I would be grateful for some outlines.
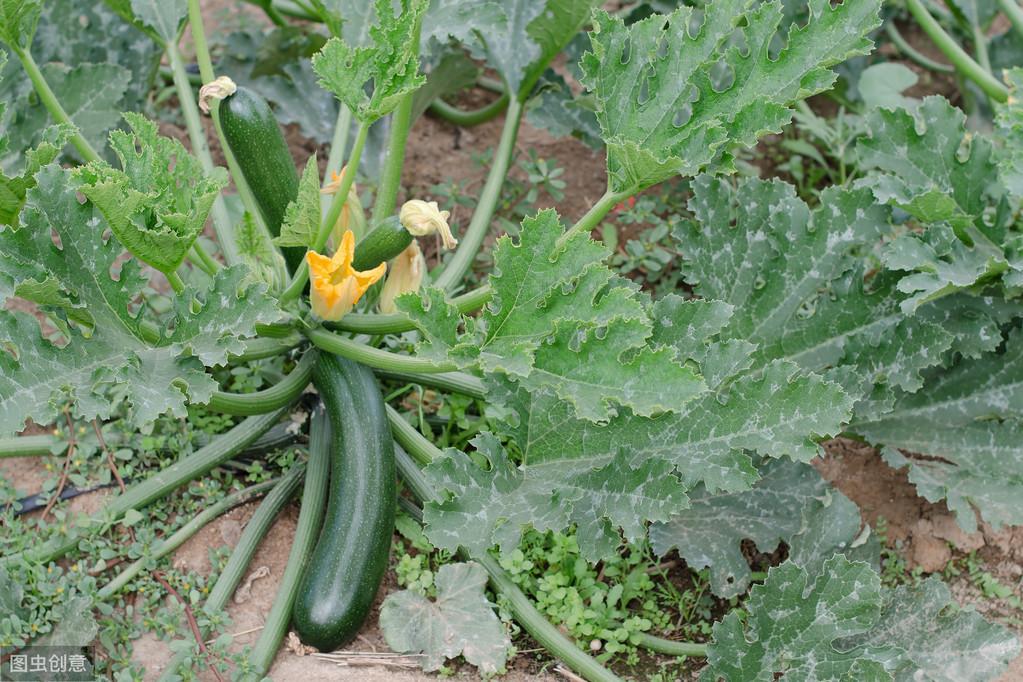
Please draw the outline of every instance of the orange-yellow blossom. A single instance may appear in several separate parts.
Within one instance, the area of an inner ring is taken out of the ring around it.
[[[357,271],[352,268],[355,243],[354,233],[347,229],[342,237],[339,247],[331,258],[310,250],[307,254],[311,283],[310,296],[313,312],[322,319],[329,321],[337,321],[351,310],[370,286],[381,278],[386,271],[386,263],[382,263],[369,271]]]

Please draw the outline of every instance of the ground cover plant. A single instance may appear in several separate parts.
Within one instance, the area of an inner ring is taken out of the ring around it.
[[[2,123],[0,199],[0,456],[7,464],[0,492],[0,666],[9,673],[18,652],[42,645],[88,646],[96,675],[117,679],[264,679],[281,651],[342,650],[373,626],[396,656],[372,662],[470,676],[561,671],[587,679],[996,680],[1019,654],[1020,587],[1002,583],[971,552],[925,572],[963,577],[1002,612],[963,607],[942,577],[909,570],[886,528],[822,473],[822,442],[859,443],[953,522],[945,537],[972,538],[1022,524],[1023,244],[1021,221],[1023,14],[1013,0],[996,4],[809,0],[605,3],[589,0],[266,1],[220,7],[237,30],[208,33],[200,2],[0,0]],[[244,648],[227,612],[262,577],[255,558],[272,527],[292,514],[274,592]],[[486,176],[477,183],[448,170],[440,153],[410,136],[425,117],[443,119],[471,144],[476,126],[499,126],[494,148],[471,149]],[[572,185],[572,169],[522,144],[525,125],[595,148],[605,161],[597,192]],[[228,548],[211,540],[205,572],[173,557],[236,508],[259,502]],[[170,654],[156,667],[133,652],[147,635],[163,639]],[[426,187],[414,171],[423,153],[442,179]],[[318,150],[296,164],[294,137]],[[29,492],[17,473],[36,467]]]

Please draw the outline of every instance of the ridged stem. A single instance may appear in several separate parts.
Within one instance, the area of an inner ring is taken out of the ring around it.
[[[391,333],[399,333],[412,330],[416,328],[414,324],[406,314],[402,313],[384,314],[362,313],[349,313],[336,322],[327,323],[328,327],[333,330],[345,331],[375,335]],[[477,310],[487,303],[492,298],[493,290],[489,285],[483,285],[451,299],[450,303],[456,307],[463,314]]]
[[[482,124],[495,118],[505,111],[508,107],[510,98],[504,92],[499,98],[477,109],[466,111],[448,103],[439,98],[433,101],[429,107],[430,111],[442,119],[461,127],[471,127]]]
[[[215,391],[208,404],[209,409],[235,416],[249,416],[266,413],[289,405],[297,399],[309,384],[316,355],[315,351],[307,351],[291,372],[281,381],[267,389],[246,394]]]
[[[455,371],[459,368],[452,362],[435,362],[429,359],[397,354],[369,346],[352,339],[338,335],[323,329],[315,328],[305,331],[306,335],[314,345],[323,350],[366,365],[372,368],[404,372],[434,373]]]

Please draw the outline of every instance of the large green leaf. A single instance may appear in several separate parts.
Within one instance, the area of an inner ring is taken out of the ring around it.
[[[324,87],[335,94],[353,113],[358,120],[364,123],[371,123],[392,111],[403,97],[423,84],[424,78],[419,72],[417,42],[414,38],[416,29],[428,4],[428,0],[402,0],[400,13],[396,15],[391,0],[376,0],[375,9],[377,22],[370,30],[370,44],[355,47],[339,37],[332,37],[313,59],[313,67]]]
[[[552,387],[559,396],[573,404],[579,417],[599,421],[610,419],[617,406],[626,406],[642,416],[678,409],[705,388],[694,368],[681,364],[671,350],[650,348],[646,341],[652,329],[649,313],[634,286],[602,264],[609,254],[605,248],[584,234],[573,235],[562,246],[557,243],[564,230],[555,212],[548,210],[524,221],[517,245],[506,235],[495,246],[495,274],[490,277],[495,297],[478,320],[463,320],[468,331],[459,338],[455,333],[460,321],[439,295],[427,292],[428,299],[439,298],[428,310],[416,296],[403,298],[398,305],[416,318],[430,343],[430,353],[439,353],[446,345],[451,358],[486,371],[512,375],[526,388]]]
[[[201,232],[214,202],[227,182],[227,174],[222,168],[207,176],[199,161],[188,153],[179,141],[159,135],[157,125],[138,114],[126,113],[125,120],[131,129],[131,135],[121,130],[110,134],[110,143],[123,168],[119,171],[102,162],[95,162],[76,170],[82,193],[100,209],[118,240],[136,257],[165,273],[172,273],[179,267],[192,244]]]
[[[860,519],[857,507],[822,479],[813,467],[797,462],[774,460],[767,463],[761,470],[761,477],[753,489],[730,493],[709,493],[701,486],[691,493],[691,506],[667,522],[653,524],[650,529],[650,540],[655,552],[662,556],[674,547],[690,567],[696,569],[709,568],[711,589],[719,597],[733,597],[744,593],[750,584],[750,568],[740,546],[744,539],[753,540],[760,552],[773,552],[782,541],[790,544],[813,523],[818,532],[813,538],[799,543],[800,563],[810,562],[814,557],[832,553],[842,543],[847,550],[860,531]],[[824,527],[815,517],[826,518],[833,535],[823,535]]]
[[[702,671],[701,680],[759,682],[807,680],[883,680],[943,682],[969,682],[994,679],[1019,652],[1019,642],[1005,628],[987,623],[974,613],[958,610],[947,588],[935,577],[917,586],[888,590],[881,587],[879,576],[866,563],[852,562],[840,555],[825,562],[819,572],[809,572],[790,561],[770,570],[765,584],[754,586],[741,612],[733,611],[713,628],[713,640],[708,651],[708,666]]]
[[[414,653],[422,656],[422,668],[427,671],[437,670],[449,659],[460,655],[486,675],[496,674],[503,669],[512,647],[508,634],[485,596],[487,575],[477,563],[452,563],[441,566],[436,575],[437,599],[432,601],[414,591],[406,590],[388,595],[380,610],[380,626],[389,647],[399,653]]]
[[[1007,103],[1000,107],[996,116],[996,121],[1004,147],[998,150],[999,173],[1000,179],[1007,189],[1018,198],[1023,197],[1023,99],[1023,69],[1018,67],[1005,70],[1005,77],[1010,88],[1011,95]]]
[[[38,23],[43,3],[39,0],[0,0],[0,41],[21,49],[27,49],[30,45]]]
[[[594,93],[598,118],[608,150],[608,169],[611,189],[621,192],[635,192],[676,175],[693,175],[710,166],[730,168],[729,147],[753,145],[762,134],[779,131],[791,118],[791,103],[831,87],[836,75],[828,68],[854,55],[867,53],[873,45],[865,36],[879,24],[879,1],[846,2],[833,8],[827,0],[810,0],[810,20],[805,27],[790,28],[786,46],[774,60],[768,55],[784,14],[780,1],[755,4],[747,0],[715,0],[705,6],[699,29],[694,31],[693,8],[681,7],[667,16],[656,15],[627,26],[624,19],[598,10],[591,38],[593,51],[583,56],[584,84]],[[740,34],[745,52],[731,41]]]
[[[135,260],[124,260],[118,241],[105,237],[106,222],[92,204],[78,202],[78,183],[70,172],[51,165],[39,172],[36,187],[28,191],[20,230],[0,230],[0,295],[16,295],[38,304],[64,330],[62,346],[42,338],[38,322],[31,314],[4,312],[0,315],[0,337],[6,352],[0,353],[0,433],[19,431],[27,418],[46,424],[58,414],[61,403],[70,399],[81,418],[108,417],[125,406],[131,423],[141,426],[165,412],[184,417],[186,401],[207,402],[216,385],[204,367],[225,363],[229,353],[243,351],[242,337],[253,335],[255,323],[272,321],[279,315],[274,302],[259,289],[243,287],[244,269],[234,268],[219,272],[209,291],[184,290],[171,315],[156,326],[132,311],[147,282]],[[189,300],[196,296],[201,308],[193,314]],[[54,234],[61,248],[54,247]]]
[[[885,452],[886,460],[895,467],[909,467],[909,477],[923,496],[932,501],[944,499],[963,527],[971,531],[976,528],[975,506],[984,520],[994,525],[1023,523],[1023,513],[1018,502],[1023,492],[1023,444],[1019,420],[1023,413],[1023,336],[1016,330],[1008,338],[1002,352],[960,362],[946,370],[932,372],[921,391],[901,396],[890,411],[871,421],[856,422],[849,428],[874,443],[890,446]],[[929,456],[924,458],[902,456],[895,448]]]
[[[178,29],[188,13],[188,5],[187,0],[130,0],[131,11],[140,22],[152,28],[159,37],[166,43],[176,42],[178,38]]]
[[[525,100],[549,63],[577,33],[590,17],[591,9],[598,4],[595,0],[443,0],[434,0],[424,30],[426,34],[441,38],[451,36],[473,48],[476,55],[485,59],[503,78],[510,92]]]

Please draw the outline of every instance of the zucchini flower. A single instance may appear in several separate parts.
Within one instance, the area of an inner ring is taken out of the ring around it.
[[[426,271],[426,261],[417,243],[414,239],[411,244],[395,258],[393,265],[382,289],[379,308],[382,313],[388,314],[396,312],[395,298],[405,293],[418,291],[423,281]]]
[[[443,241],[444,248],[450,250],[456,247],[458,243],[452,234],[447,220],[450,215],[449,211],[440,211],[437,202],[428,202],[420,200],[411,200],[404,203],[400,211],[399,220],[409,233],[418,237],[436,233],[440,234]]]
[[[331,258],[310,250],[307,254],[311,280],[310,297],[313,312],[322,319],[329,321],[337,321],[351,310],[370,286],[381,278],[386,270],[386,263],[382,263],[371,270],[359,272],[352,268],[355,243],[354,234],[348,229],[341,238],[339,248]]]
[[[337,248],[345,231],[351,229],[361,236],[364,229],[365,218],[362,204],[359,198],[356,185],[354,181],[349,191],[347,200],[342,208],[341,213],[331,232],[331,244]],[[347,165],[341,169],[340,174],[335,171],[331,171],[331,181],[320,190],[321,194],[336,194],[340,187]]]

